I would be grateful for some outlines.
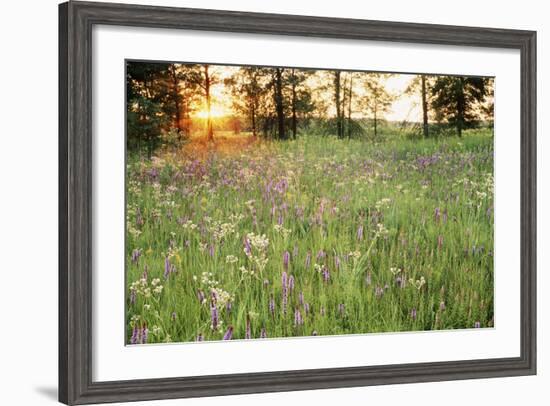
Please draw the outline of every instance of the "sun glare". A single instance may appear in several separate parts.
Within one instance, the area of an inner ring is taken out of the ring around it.
[[[214,106],[211,106],[210,116],[213,118],[217,118],[226,116],[230,114],[231,113],[226,110],[221,106],[212,105]],[[197,117],[202,119],[206,119],[208,116],[208,112],[206,109],[202,109],[198,111],[197,111],[195,115]]]

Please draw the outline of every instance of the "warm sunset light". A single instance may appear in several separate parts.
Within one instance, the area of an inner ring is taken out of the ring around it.
[[[493,293],[494,208],[493,123],[494,87],[493,78],[274,67],[135,62],[128,65],[126,200],[126,343],[130,345],[334,335],[482,328],[494,328]]]
[[[210,117],[213,118],[218,118],[227,116],[231,115],[231,111],[228,110],[222,106],[217,105],[213,105],[211,108],[210,113]],[[201,109],[194,114],[195,117],[202,119],[207,119],[209,114],[207,110],[205,109]]]

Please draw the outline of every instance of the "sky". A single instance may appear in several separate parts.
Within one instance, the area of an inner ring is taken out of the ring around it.
[[[396,96],[388,112],[384,114],[384,118],[393,121],[401,121],[418,122],[422,121],[420,94],[416,95],[410,95],[404,94],[405,90],[415,76],[410,74],[395,74],[385,80],[385,86],[388,91]],[[231,101],[231,97],[228,92],[223,83],[223,79],[227,78],[237,71],[239,67],[229,66],[211,65],[211,70],[215,73],[218,78],[218,84],[213,85],[211,89],[212,101],[211,113],[213,117],[220,117],[232,114]],[[203,109],[196,114],[202,118],[206,117],[207,112]],[[361,89],[359,84],[354,90],[361,94]],[[354,115],[360,115],[362,112],[355,112]]]

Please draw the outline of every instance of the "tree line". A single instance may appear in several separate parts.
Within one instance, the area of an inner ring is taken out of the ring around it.
[[[318,70],[293,68],[244,66],[229,69],[217,65],[128,62],[126,71],[127,87],[127,135],[129,145],[139,148],[146,147],[151,151],[162,142],[162,136],[168,134],[177,142],[181,142],[191,134],[198,110],[205,112],[204,132],[209,141],[214,139],[214,119],[211,113],[213,88],[223,86],[231,99],[232,119],[242,121],[245,129],[253,136],[281,140],[296,139],[300,130],[307,131],[314,127],[323,134],[333,134],[340,138],[362,136],[368,130],[377,138],[380,122],[400,95],[392,94],[384,84],[393,74],[334,70]],[[430,122],[443,122],[455,127],[457,136],[461,136],[463,129],[476,124],[485,117],[492,117],[492,101],[493,82],[491,78],[474,77],[415,75],[403,93],[419,98],[422,112],[422,134],[426,137],[430,136]]]

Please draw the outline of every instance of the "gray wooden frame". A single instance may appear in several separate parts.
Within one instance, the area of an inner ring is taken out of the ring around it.
[[[77,404],[254,393],[479,378],[527,375],[536,374],[536,32],[527,31],[419,24],[191,9],[155,7],[101,3],[70,2],[59,5],[59,401],[68,404]],[[519,49],[521,57],[521,353],[518,358],[509,358],[307,370],[194,377],[98,382],[92,381],[92,237],[92,99],[92,38],[93,24],[271,34],[464,46]]]

